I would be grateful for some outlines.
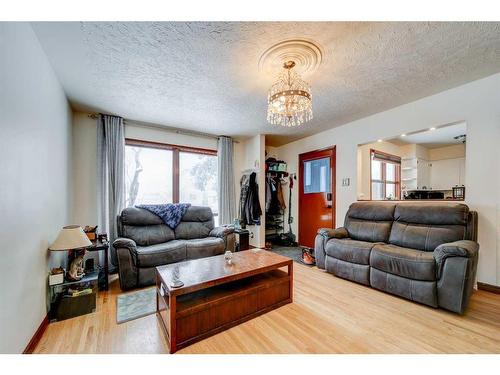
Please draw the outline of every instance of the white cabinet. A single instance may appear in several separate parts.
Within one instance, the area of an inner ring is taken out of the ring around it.
[[[424,187],[429,190],[430,186],[430,168],[429,163],[427,160],[423,159],[418,159],[417,162],[418,163],[417,168],[417,188],[420,189],[424,189]]]
[[[407,190],[412,190],[417,188],[417,158],[403,158],[401,164],[401,175],[402,189]]]
[[[465,176],[465,158],[457,158],[455,159],[447,159],[437,160],[430,162],[430,187],[434,190],[451,190],[455,186],[464,184],[465,178],[460,176]]]
[[[407,190],[411,190],[422,189],[425,185],[426,189],[430,187],[430,171],[429,162],[424,159],[413,157],[415,158],[408,158],[402,159],[401,170],[401,174],[402,186]]]

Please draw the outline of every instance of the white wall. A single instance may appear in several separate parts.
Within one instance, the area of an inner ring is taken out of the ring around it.
[[[264,211],[265,183],[265,135],[257,135],[247,139],[241,140],[236,144],[235,151],[235,172],[236,196],[239,208],[240,190],[240,180],[245,169],[254,169],[258,170],[257,177],[257,182],[259,186],[259,197],[261,206],[263,213],[261,217],[261,225],[257,226],[248,226],[247,229],[251,232],[250,241],[250,246],[260,247],[264,247],[265,243],[265,215]]]
[[[73,171],[72,175],[74,185],[73,190],[72,213],[72,222],[83,226],[88,225],[97,225],[97,214],[98,210],[97,193],[97,135],[96,120],[89,117],[87,113],[73,112],[73,122],[72,141],[73,149],[72,161]]]
[[[462,121],[467,121],[466,196],[466,203],[479,213],[479,242],[481,247],[478,274],[478,281],[500,286],[500,247],[499,243],[500,213],[500,149],[499,145],[500,133],[500,73],[405,105],[346,124],[288,144],[278,148],[279,157],[288,163],[290,172],[298,172],[297,163],[299,154],[333,145],[337,145],[337,188],[337,224],[342,224],[349,205],[356,200],[357,190],[357,145],[370,142],[377,138],[388,139],[402,133],[407,133],[420,130],[424,126],[437,126]],[[296,219],[294,223],[294,229],[297,234],[298,211],[297,196],[294,191],[294,199],[292,213]],[[341,180],[345,177],[351,178],[351,186],[341,187]]]
[[[429,160],[440,160],[447,159],[464,158],[466,155],[466,144],[459,144],[457,145],[447,146],[428,150]]]
[[[0,23],[0,47],[2,51],[0,70],[0,236],[3,248],[0,266],[0,353],[19,353],[23,351],[47,313],[46,299],[47,293],[47,272],[51,266],[60,265],[63,254],[53,255],[49,260],[48,247],[63,226],[68,225],[71,189],[70,171],[71,161],[71,111],[63,91],[29,23],[5,23]]]
[[[162,129],[160,127],[146,126],[129,121],[125,121],[125,137],[128,138],[163,143],[216,150],[217,148],[217,139],[213,137],[208,137],[179,133],[172,130]]]

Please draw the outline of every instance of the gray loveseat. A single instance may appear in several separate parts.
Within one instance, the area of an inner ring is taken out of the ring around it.
[[[192,259],[207,257],[222,254],[227,250],[235,251],[235,236],[232,229],[227,227],[214,227],[213,213],[209,207],[191,206],[187,210],[178,226],[173,230],[162,222],[161,218],[147,210],[135,207],[129,207],[123,210],[117,219],[119,238],[112,243],[116,252],[118,263],[120,285],[123,290],[155,284],[155,267],[161,265]]]
[[[439,307],[463,314],[472,293],[477,267],[479,246],[477,242],[477,214],[469,209],[467,205],[451,202],[430,203],[384,202],[358,202],[351,205],[346,215],[344,227],[333,229],[320,229],[315,240],[315,254],[317,266],[339,277],[347,279],[433,307]]]

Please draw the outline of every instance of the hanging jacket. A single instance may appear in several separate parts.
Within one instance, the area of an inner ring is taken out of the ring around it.
[[[279,203],[279,207],[281,210],[285,210],[286,208],[285,199],[284,201],[283,187],[282,189],[283,183],[280,181],[282,180],[279,180],[277,186],[277,199]]]
[[[256,181],[256,173],[252,172],[248,179],[248,185],[245,187],[242,186],[242,196],[245,191],[245,197],[243,205],[242,216],[243,221],[248,225],[260,225],[260,217],[262,214],[259,197],[259,190],[258,185]]]
[[[247,224],[245,213],[245,206],[248,193],[249,179],[249,175],[243,174],[240,180],[240,192],[239,213],[239,217],[241,224]]]

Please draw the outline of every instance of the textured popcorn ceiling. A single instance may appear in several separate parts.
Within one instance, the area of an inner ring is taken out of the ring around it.
[[[128,119],[214,134],[245,136],[261,133],[268,134],[268,143],[278,145],[439,92],[500,71],[500,23],[378,23],[318,22],[304,23],[224,22],[202,23],[167,22],[159,23],[76,22],[32,24],[74,108],[116,114]],[[259,73],[258,62],[263,52],[275,43],[290,38],[302,38],[315,41],[324,51],[322,64],[312,75],[305,77],[312,84],[314,120],[294,129],[272,126],[266,122],[267,91],[274,79],[274,75]]]

